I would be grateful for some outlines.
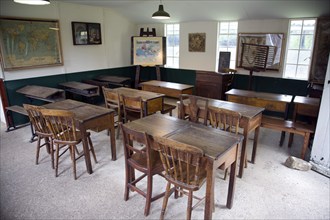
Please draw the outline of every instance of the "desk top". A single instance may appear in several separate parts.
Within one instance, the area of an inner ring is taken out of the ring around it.
[[[205,156],[210,157],[208,158],[216,159],[229,149],[231,147],[242,141],[243,136],[233,134],[209,127],[173,117],[166,115],[158,114],[154,114],[125,124],[125,126],[135,130],[143,131],[152,136],[165,136],[169,138],[177,141],[195,146],[201,149],[203,149]]]
[[[295,96],[294,101],[292,102],[296,103],[308,105],[314,106],[318,107],[320,104],[320,98],[307,97],[301,96]]]
[[[65,94],[64,90],[55,88],[41,86],[33,85],[30,85],[26,86],[17,90],[16,92],[23,94],[28,97],[45,101],[49,102],[53,102],[58,101],[65,99]]]
[[[169,89],[182,90],[189,89],[195,87],[192,85],[182,84],[178,83],[168,82],[155,80],[151,80],[151,81],[142,82],[141,84],[142,86],[144,85],[160,87],[169,88]]]
[[[267,100],[283,102],[289,103],[291,102],[293,97],[290,95],[279,94],[271,93],[258,92],[245,90],[235,89],[231,89],[224,94],[228,95],[239,96],[250,98],[254,98]]]
[[[58,85],[65,87],[74,89],[85,90],[93,89],[97,89],[100,87],[93,85],[79,82],[73,81],[68,82],[61,83]]]
[[[115,83],[121,84],[125,82],[126,81],[128,81],[132,79],[128,77],[115,76],[105,75],[101,75],[94,78],[95,79],[96,79],[100,81],[110,82]]]
[[[163,97],[165,96],[164,94],[151,92],[147,91],[134,89],[125,87],[120,87],[118,88],[112,89],[120,94],[118,95],[123,95],[133,97],[138,97],[140,96],[144,102],[145,102],[152,99]]]
[[[97,116],[108,114],[111,112],[114,112],[114,110],[94,105],[69,99],[64,100],[56,102],[43,105],[43,107],[44,107],[48,109],[54,109],[67,110],[71,111],[75,114],[75,118],[79,121],[86,121],[91,119]]]
[[[88,97],[94,96],[98,96],[99,94],[99,86],[89,84],[80,82],[72,81],[68,82],[60,83],[59,86],[63,87],[66,91],[74,93]]]
[[[238,112],[244,117],[250,119],[263,112],[265,109],[261,107],[257,107],[249,105],[242,104],[226,101],[208,98],[205,98],[209,100],[208,105],[211,106],[215,107],[222,108]],[[185,104],[190,101],[188,100],[183,100],[183,103]],[[176,103],[180,104],[180,100]],[[201,106],[203,106],[202,103]],[[198,101],[197,104],[198,106]]]

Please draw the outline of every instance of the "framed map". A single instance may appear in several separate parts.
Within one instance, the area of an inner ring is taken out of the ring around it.
[[[10,70],[41,67],[59,65],[63,65],[63,64],[59,30],[60,30],[58,20],[41,20],[33,19],[11,18],[0,17],[0,37],[1,59],[1,65],[4,70]]]
[[[131,53],[132,57],[131,58],[131,62],[133,65],[152,66],[161,65],[165,65],[166,63],[166,38],[164,37],[133,37],[131,38],[132,42]]]

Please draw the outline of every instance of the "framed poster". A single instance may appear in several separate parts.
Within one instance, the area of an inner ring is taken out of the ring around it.
[[[59,29],[60,29],[58,20],[41,20],[35,19],[13,18],[0,17],[0,42],[2,66],[4,70],[10,70],[41,67],[59,65],[63,65],[62,54]]]
[[[206,33],[189,33],[189,52],[205,52],[206,38]]]
[[[76,22],[71,22],[72,26],[72,30],[73,42],[74,45],[89,45],[102,44],[101,35],[101,28],[100,23],[96,23]]]
[[[263,48],[268,48],[266,61],[264,61],[265,66],[264,70],[268,69],[271,70],[279,70],[282,64],[282,49],[284,41],[284,34],[280,33],[238,33],[237,49],[237,53],[236,66],[239,67],[245,67],[249,66],[251,67],[255,66],[257,60],[260,60],[260,56],[265,56],[263,52],[260,51],[265,49]],[[245,50],[243,50],[243,43],[245,46]]]
[[[161,65],[165,65],[166,63],[166,37],[137,37],[133,36],[131,39],[132,43],[131,48],[131,62],[133,65],[152,66]]]

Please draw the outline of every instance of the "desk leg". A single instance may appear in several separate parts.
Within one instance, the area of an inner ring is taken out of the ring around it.
[[[244,170],[245,159],[246,155],[246,151],[248,135],[248,122],[244,128],[244,132],[243,132],[244,137],[242,145],[240,161],[239,168],[239,172],[238,177],[241,178],[242,178]]]
[[[207,169],[206,189],[205,203],[204,214],[204,219],[212,219],[212,213],[214,209],[214,181],[216,167],[215,169],[214,165],[214,161],[212,161],[208,160],[206,169]]]
[[[259,125],[255,130],[254,138],[253,147],[251,161],[251,163],[253,163],[254,165],[255,161],[255,160],[257,149],[258,138],[260,127]]]
[[[109,137],[110,136],[111,149],[112,159],[114,162],[116,159],[116,141],[115,134],[114,117],[114,113],[111,114],[111,119],[109,125],[110,125],[109,129],[110,133]]]
[[[233,205],[234,193],[235,189],[236,175],[236,168],[238,153],[239,149],[239,145],[237,143],[236,150],[236,156],[235,160],[231,165],[230,172],[230,176],[228,188],[227,202],[226,207],[230,209],[231,209]]]
[[[87,172],[90,174],[94,173],[93,172],[91,163],[90,154],[89,148],[87,140],[87,133],[86,129],[82,123],[80,123],[79,128],[82,134],[82,140],[83,148],[85,156],[85,160]]]

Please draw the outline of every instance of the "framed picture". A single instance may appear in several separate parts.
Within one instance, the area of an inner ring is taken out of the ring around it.
[[[0,17],[0,42],[2,66],[3,70],[10,70],[41,67],[59,65],[63,65],[62,53],[59,30],[60,29],[58,20],[44,20],[32,19],[16,18]]]
[[[165,65],[166,63],[166,37],[134,37],[134,35],[131,39],[132,43],[131,48],[131,62],[133,65],[152,66],[161,65]]]
[[[78,22],[72,22],[72,28],[73,44],[76,45],[91,45],[100,44],[102,43],[101,36],[101,28],[100,23],[96,23]]]
[[[189,33],[189,52],[205,52],[206,38],[206,33]]]
[[[282,49],[284,41],[284,34],[280,33],[238,33],[237,52],[236,67],[254,67],[258,68],[262,70],[279,70],[282,64]]]

